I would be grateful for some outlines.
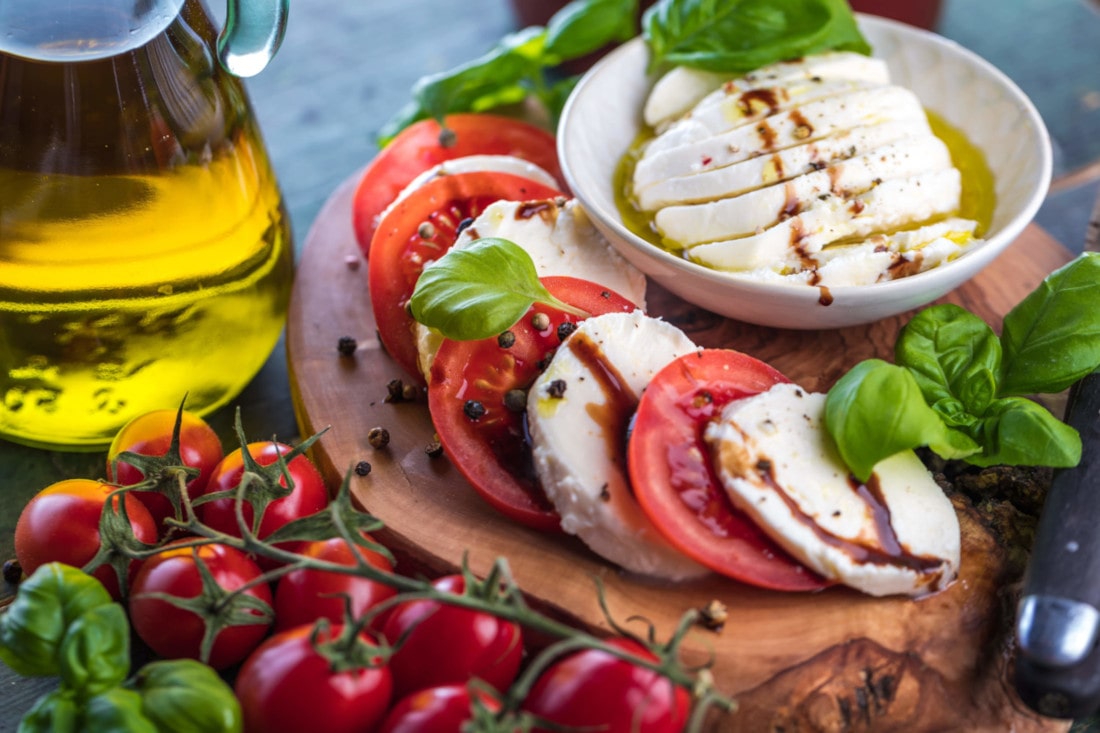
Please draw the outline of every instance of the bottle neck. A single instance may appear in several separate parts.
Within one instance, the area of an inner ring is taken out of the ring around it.
[[[180,12],[184,0],[81,0],[77,2],[56,3],[51,0],[21,0],[17,2],[0,2],[0,51],[36,61],[71,62],[108,58],[142,46],[164,31]]]

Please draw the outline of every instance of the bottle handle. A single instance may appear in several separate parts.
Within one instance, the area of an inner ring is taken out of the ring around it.
[[[284,38],[289,10],[289,0],[227,0],[227,20],[216,42],[219,61],[225,70],[238,77],[251,77],[263,70],[276,53]]]

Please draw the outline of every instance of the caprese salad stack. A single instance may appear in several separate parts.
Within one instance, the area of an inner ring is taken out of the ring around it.
[[[496,509],[535,529],[573,533],[598,554],[626,571],[680,582],[715,571],[746,583],[779,590],[814,590],[839,582],[874,595],[921,595],[943,588],[955,577],[960,561],[960,530],[953,506],[911,450],[880,463],[867,481],[854,480],[823,428],[824,395],[805,392],[768,365],[736,351],[700,348],[677,327],[645,312],[645,278],[612,249],[563,187],[552,135],[521,121],[466,113],[447,118],[445,128],[430,119],[407,128],[371,163],[356,192],[354,228],[368,263],[368,283],[380,340],[410,378],[426,385],[431,418],[446,454],[477,492]]]

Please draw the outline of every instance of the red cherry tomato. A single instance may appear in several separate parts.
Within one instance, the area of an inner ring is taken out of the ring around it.
[[[745,583],[778,590],[815,590],[826,586],[825,581],[793,559],[761,531],[749,518],[733,507],[714,472],[703,435],[707,423],[730,402],[767,390],[776,383],[789,381],[766,363],[732,350],[703,350],[678,358],[656,374],[641,397],[628,446],[628,466],[634,493],[646,514],[673,546],[703,565]]]
[[[406,128],[378,153],[360,179],[353,201],[353,224],[357,240],[365,256],[369,250],[382,213],[405,187],[419,174],[445,161],[471,155],[510,155],[534,163],[555,177],[559,182],[564,180],[559,164],[554,136],[545,130],[515,119],[485,114],[454,114],[445,118],[445,125],[451,134],[441,141],[441,127],[435,119],[422,120]]]
[[[499,690],[505,690],[515,678],[521,662],[523,649],[522,634],[519,626],[486,613],[427,599],[406,601],[396,606],[388,616],[383,627],[383,633],[389,643],[401,645],[390,659],[390,668],[393,674],[395,695],[402,697],[416,690],[448,684],[463,684],[476,677]],[[442,576],[431,584],[441,592],[461,594],[466,587],[462,575]]]
[[[588,649],[570,655],[551,665],[536,681],[522,707],[547,722],[570,729],[597,730],[607,733],[682,733],[690,713],[690,694],[654,671],[638,666],[604,651]],[[656,657],[637,642],[622,637],[607,642],[641,659],[656,661]],[[549,729],[536,727],[535,731],[545,733]]]
[[[101,547],[99,527],[102,514],[108,499],[117,487],[95,480],[76,478],[59,481],[42,490],[27,503],[17,521],[14,540],[16,558],[28,576],[43,564],[55,561],[81,568],[93,559]],[[157,529],[153,518],[134,492],[126,492],[111,499],[117,509],[120,496],[135,537],[140,541],[151,544],[157,541]],[[102,565],[92,573],[117,601],[122,595],[120,584],[114,569],[109,565]],[[130,562],[128,577],[132,578],[138,567],[137,562]]]
[[[497,510],[527,526],[543,530],[560,530],[560,520],[539,484],[532,463],[530,447],[526,440],[523,407],[506,403],[508,392],[528,389],[562,341],[561,324],[574,324],[580,319],[548,306],[538,305],[510,329],[515,344],[503,347],[497,337],[476,341],[443,341],[433,362],[428,394],[430,414],[440,441],[451,460],[479,494]],[[548,277],[541,280],[554,296],[593,315],[611,312],[631,312],[637,307],[626,299],[593,282],[567,277]],[[531,324],[533,312],[549,316],[549,326],[540,331]],[[474,419],[469,410],[470,403],[477,403],[484,413]]]
[[[311,641],[312,627],[301,626],[274,635],[251,654],[236,677],[235,690],[240,703],[246,733],[273,733],[285,731],[315,731],[327,733],[366,733],[374,730],[385,715],[391,699],[392,684],[389,670],[377,659],[379,666],[335,671],[328,661],[316,651]],[[341,631],[339,626],[319,635],[318,641],[325,642]],[[373,641],[365,631],[364,639]]]
[[[160,657],[200,659],[201,644],[205,629],[202,618],[192,610],[184,609],[149,594],[162,593],[181,598],[199,597],[203,589],[202,579],[196,558],[204,564],[220,587],[226,591],[233,591],[258,578],[263,573],[258,565],[238,549],[217,543],[193,547],[180,547],[170,543],[165,549],[144,562],[134,579],[129,602],[130,617],[135,632]],[[258,618],[257,623],[230,626],[221,630],[214,640],[208,664],[218,670],[241,661],[264,639],[270,626]],[[245,593],[270,605],[272,600],[269,586],[264,582],[247,589]]]
[[[367,578],[327,571],[301,568],[292,571],[278,581],[275,593],[276,630],[284,630],[305,624],[312,625],[318,618],[326,618],[335,624],[344,623],[345,597],[350,600],[350,611],[356,619],[367,610],[396,594],[395,588]],[[349,566],[357,565],[354,552],[342,537],[328,540],[311,542],[299,548],[299,554],[316,559]],[[359,551],[370,565],[388,572],[393,570],[393,565],[385,556],[358,546]]]
[[[473,719],[474,698],[489,711],[499,711],[500,703],[486,692],[479,689],[471,690],[467,685],[447,685],[415,691],[400,700],[391,708],[378,733],[463,733],[463,724]]]
[[[131,452],[147,456],[164,456],[169,448],[177,415],[177,410],[154,410],[137,416],[124,425],[112,441],[107,457],[107,469],[112,481],[121,485],[135,485],[146,478],[139,468],[123,461],[115,462],[122,452]],[[213,470],[223,458],[223,449],[218,435],[200,416],[187,411],[182,411],[179,444],[179,455],[183,465],[199,469],[199,475],[187,483],[188,494],[194,498],[203,490]],[[159,528],[164,529],[163,519],[175,516],[171,502],[162,494],[152,491],[142,491],[133,493],[149,510]]]
[[[268,504],[261,519],[257,536],[262,539],[289,522],[322,510],[327,506],[329,499],[328,490],[320,473],[305,455],[298,455],[286,465],[294,486],[292,493]],[[202,522],[223,533],[239,537],[241,533],[236,519],[234,499],[224,498],[200,505],[196,510]],[[226,455],[215,468],[207,484],[205,493],[236,489],[240,485],[245,469],[242,450],[238,449]],[[268,441],[247,444],[249,454],[261,467],[276,463],[280,454],[286,455],[293,447],[280,443]],[[242,508],[245,520],[251,528],[254,518],[252,507],[246,503]],[[266,558],[260,558],[261,567],[270,568],[275,564]],[[287,543],[283,548],[296,551],[300,547],[300,543]],[[287,487],[286,477],[279,477],[279,486]]]
[[[380,339],[391,357],[413,377],[422,380],[417,364],[417,352],[414,334],[414,322],[406,307],[425,264],[440,258],[453,245],[461,223],[466,219],[478,216],[488,205],[498,200],[528,200],[553,198],[562,195],[557,191],[520,176],[497,172],[471,172],[444,176],[427,183],[396,204],[379,225],[372,244],[368,275],[371,302]]]

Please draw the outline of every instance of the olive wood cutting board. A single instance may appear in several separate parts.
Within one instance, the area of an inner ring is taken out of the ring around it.
[[[1006,555],[1030,548],[1005,548],[969,507],[959,505],[964,547],[960,577],[949,589],[918,601],[901,598],[877,599],[839,587],[812,594],[787,594],[748,587],[716,575],[683,584],[666,584],[624,575],[569,536],[531,531],[496,513],[479,499],[445,456],[433,458],[424,452],[434,434],[425,402],[386,402],[388,381],[405,376],[383,351],[376,334],[366,283],[366,264],[355,245],[350,213],[355,180],[348,180],[331,196],[308,234],[292,296],[287,331],[287,349],[295,409],[304,436],[329,427],[313,454],[332,486],[361,460],[373,465],[369,476],[351,476],[355,500],[387,525],[377,537],[392,549],[407,569],[431,575],[454,571],[466,556],[473,572],[484,575],[497,557],[506,557],[519,585],[538,609],[591,631],[608,631],[597,601],[594,578],[602,580],[610,612],[621,622],[641,614],[666,637],[683,613],[717,599],[728,607],[729,618],[720,632],[698,629],[685,648],[694,662],[713,654],[713,674],[719,689],[739,700],[738,712],[713,723],[715,731],[1031,731],[1064,729],[1064,723],[1035,717],[1014,697],[1007,676],[1014,603]],[[870,357],[890,358],[895,335],[909,315],[834,331],[785,331],[742,324],[705,312],[652,285],[649,310],[682,328],[701,346],[735,348],[768,362],[805,388],[824,391],[855,362]],[[1038,227],[1032,226],[989,268],[945,299],[969,308],[999,330],[1002,315],[1071,255]],[[371,448],[366,434],[375,425],[388,429],[392,442],[383,450]],[[355,337],[358,347],[352,358],[339,356],[336,345],[342,336]]]

